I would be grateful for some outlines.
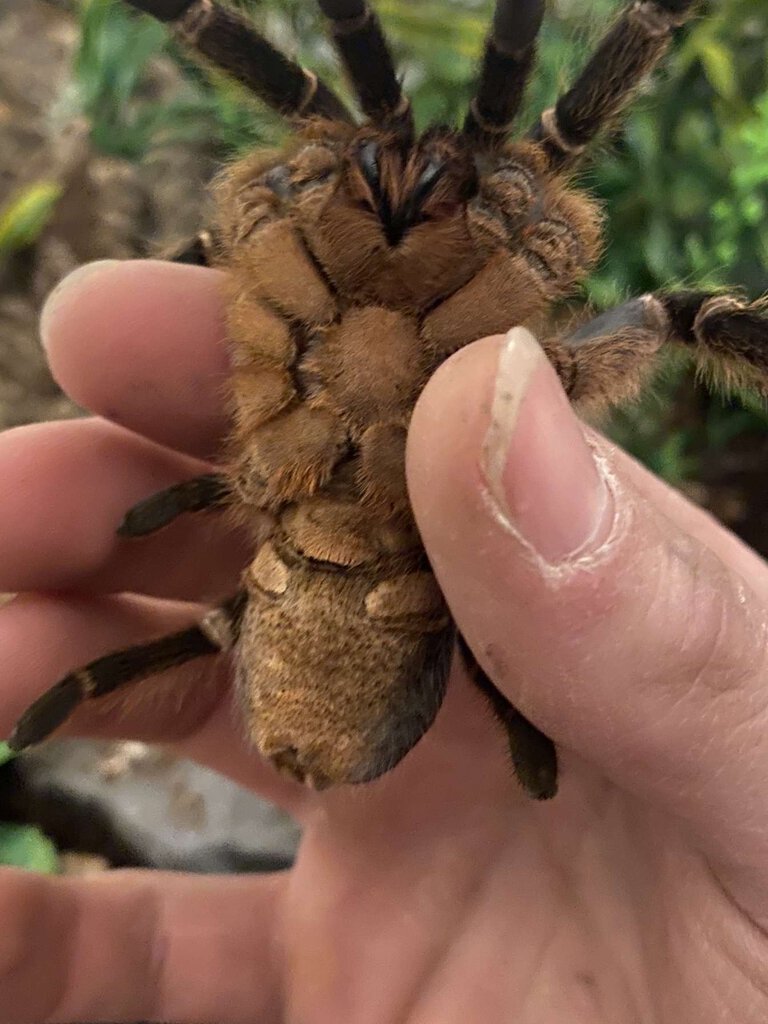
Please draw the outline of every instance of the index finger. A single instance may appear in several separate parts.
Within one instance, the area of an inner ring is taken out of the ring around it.
[[[279,1014],[279,962],[274,955],[274,927],[287,876],[197,877],[155,872],[108,872],[96,878],[54,879],[8,868],[0,870],[0,988],[4,1023],[13,1024],[29,1021],[219,1021],[223,1024],[245,1024],[250,1021],[275,1022]]]
[[[42,315],[41,332],[54,378],[75,402],[97,414],[166,446],[205,458],[214,457],[226,432],[225,387],[229,370],[223,317],[222,272],[153,260],[124,262],[108,261],[87,265],[65,278],[49,298]]]

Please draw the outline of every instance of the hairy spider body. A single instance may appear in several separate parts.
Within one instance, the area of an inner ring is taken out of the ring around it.
[[[573,402],[606,405],[636,396],[659,348],[670,341],[688,346],[702,367],[716,366],[729,384],[768,391],[768,321],[763,307],[704,292],[671,293],[635,299],[577,328],[546,332],[546,313],[581,284],[600,253],[600,215],[593,201],[569,185],[571,167],[597,132],[620,111],[639,79],[662,55],[672,31],[689,14],[690,0],[636,0],[623,12],[572,89],[520,141],[506,141],[533,59],[543,0],[499,0],[477,92],[463,129],[433,128],[417,138],[376,18],[361,0],[320,0],[368,121],[357,128],[338,100],[315,76],[286,60],[239,18],[208,0],[131,0],[134,5],[176,25],[178,34],[300,123],[296,138],[282,153],[252,155],[226,170],[216,186],[218,221],[179,258],[214,264],[228,273],[227,327],[232,356],[233,429],[223,473],[182,483],[131,509],[120,531],[135,538],[159,528],[181,513],[228,503],[247,522],[269,513],[272,525],[244,575],[242,592],[195,628],[103,659],[65,678],[23,717],[11,742],[19,748],[50,733],[79,702],[193,657],[235,647],[244,724],[251,741],[278,769],[316,788],[371,780],[396,764],[424,734],[440,706],[457,633],[420,542],[408,501],[404,464],[407,429],[416,399],[431,374],[450,354],[477,338],[521,324],[533,325]],[[471,675],[507,733],[516,772],[527,792],[540,799],[555,793],[557,766],[553,745],[496,690],[461,637],[457,639]]]
[[[483,332],[497,331],[540,313],[553,299],[567,294],[586,272],[597,251],[598,216],[591,204],[542,170],[534,145],[508,146],[486,159],[482,178],[460,133],[433,130],[406,149],[397,135],[316,124],[287,156],[249,158],[231,168],[220,184],[216,262],[229,270],[228,334],[233,348],[234,430],[229,471],[234,501],[245,510],[273,510],[276,525],[246,574],[248,600],[240,638],[240,691],[249,732],[260,751],[283,765],[292,763],[303,744],[303,770],[313,783],[365,781],[397,762],[432,722],[441,700],[455,632],[412,521],[403,465],[407,428],[416,398],[433,371],[450,353]]]

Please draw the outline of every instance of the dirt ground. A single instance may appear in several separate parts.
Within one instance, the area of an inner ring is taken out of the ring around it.
[[[87,125],[56,114],[57,102],[68,80],[78,32],[66,4],[42,0],[4,0],[0,8],[0,210],[24,187],[39,180],[55,180],[65,187],[52,220],[36,244],[4,261],[0,258],[0,429],[32,421],[76,415],[78,411],[61,395],[46,370],[38,339],[37,322],[43,298],[65,274],[81,263],[102,258],[127,258],[158,250],[172,239],[185,238],[197,231],[205,196],[204,183],[211,173],[211,163],[194,147],[171,146],[157,150],[140,166],[96,154],[89,143]],[[157,91],[172,90],[178,81],[176,69],[159,61],[153,72]]]

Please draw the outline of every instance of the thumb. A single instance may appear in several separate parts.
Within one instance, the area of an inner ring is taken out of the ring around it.
[[[585,430],[573,412],[541,348],[527,331],[517,327],[505,339],[490,338],[464,349],[440,368],[425,390],[414,413],[409,441],[408,472],[414,510],[432,564],[459,626],[485,670],[511,701],[564,750],[563,799],[567,799],[569,749],[591,762],[616,784],[689,822],[714,855],[738,856],[765,866],[768,853],[768,679],[766,649],[768,566],[734,537],[607,442]]]

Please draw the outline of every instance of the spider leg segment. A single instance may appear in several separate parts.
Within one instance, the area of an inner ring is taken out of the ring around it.
[[[171,23],[177,37],[256,94],[267,104],[283,115],[300,118],[318,116],[351,123],[351,116],[339,99],[315,74],[301,67],[278,51],[241,16],[211,0],[126,0],[130,5],[163,21]]]
[[[128,684],[138,682],[166,670],[204,656],[230,650],[237,641],[246,601],[245,592],[240,592],[223,605],[209,612],[200,624],[162,638],[106,655],[69,674],[38,698],[20,718],[8,742],[11,750],[20,751],[45,739],[69,718],[82,702],[107,695]]]
[[[660,349],[667,344],[681,345],[691,352],[699,370],[713,377],[728,390],[751,389],[768,398],[768,306],[765,302],[745,303],[726,295],[707,292],[688,291],[647,295],[630,301],[592,320],[575,331],[542,344],[559,375],[569,396],[576,403],[607,405],[630,400],[638,395]]]
[[[595,137],[621,110],[645,75],[655,66],[664,54],[675,28],[683,24],[690,15],[695,0],[634,0],[604,38],[571,89],[560,98],[554,107],[546,111],[531,131],[531,137],[542,143],[554,168],[564,167],[576,161]]]
[[[120,536],[136,538],[146,536],[163,528],[184,513],[201,511],[219,507],[227,503],[230,496],[230,490],[225,478],[218,474],[207,474],[174,485],[153,495],[134,506],[126,514],[117,531]]]
[[[664,308],[669,319],[671,339],[692,348],[699,370],[714,377],[726,390],[753,389],[763,398],[768,398],[768,303],[765,299],[750,304],[728,295],[693,291],[661,294],[656,297]]]
[[[515,775],[528,796],[538,800],[552,799],[557,793],[558,762],[554,744],[519,712],[494,685],[477,661],[463,636],[458,634],[459,649],[471,680],[487,700],[496,719],[506,731]]]
[[[378,17],[364,0],[318,0],[323,14],[331,20],[333,39],[354,87],[365,115],[374,123],[399,127],[404,135],[411,137],[413,130],[413,121],[410,103],[401,90],[389,48]]]
[[[464,134],[481,147],[489,147],[503,142],[519,109],[527,81],[535,59],[536,40],[544,14],[544,0],[498,0],[491,33],[487,39],[477,95],[472,101],[464,125]]]

